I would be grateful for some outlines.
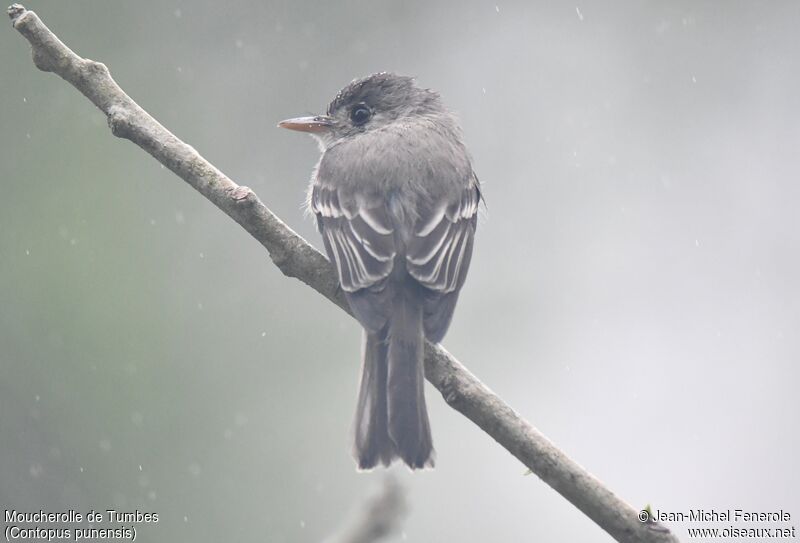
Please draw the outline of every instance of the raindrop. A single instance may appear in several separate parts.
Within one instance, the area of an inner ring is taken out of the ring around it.
[[[584,17],[579,7],[577,6],[575,7],[576,13],[580,21],[584,21]]]
[[[495,5],[495,9],[496,13],[500,13],[500,9],[498,5]]]
[[[182,12],[180,8],[176,8],[174,11],[174,16],[177,18],[181,18],[182,16]]]

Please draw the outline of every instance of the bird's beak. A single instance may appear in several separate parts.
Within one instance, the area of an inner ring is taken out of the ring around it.
[[[314,133],[326,131],[333,126],[333,118],[326,116],[311,116],[307,117],[303,117],[293,118],[281,121],[277,126],[279,127],[298,131]]]

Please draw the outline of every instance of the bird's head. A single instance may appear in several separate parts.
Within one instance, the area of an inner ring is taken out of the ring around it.
[[[416,86],[413,78],[382,72],[353,81],[337,93],[324,115],[293,118],[282,121],[277,126],[284,128],[306,132],[316,137],[323,148],[327,148],[342,140],[381,129],[393,123],[444,112],[438,93]]]

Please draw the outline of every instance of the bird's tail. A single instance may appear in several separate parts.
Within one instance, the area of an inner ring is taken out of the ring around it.
[[[422,304],[411,296],[400,295],[395,301],[388,331],[388,357],[387,394],[389,436],[395,445],[397,453],[410,468],[415,469],[433,466],[434,459],[431,433],[424,395],[424,339],[422,309]]]
[[[361,385],[358,399],[355,424],[355,455],[360,469],[370,469],[381,463],[387,466],[398,455],[411,469],[432,467],[434,463],[434,453],[424,394],[424,373],[423,358],[424,341],[421,304],[412,299],[401,297],[394,302],[392,315],[384,333],[366,333]]]
[[[354,424],[355,441],[354,454],[359,469],[366,470],[374,468],[379,462],[387,467],[395,456],[394,445],[389,437],[388,430],[387,398],[388,346],[385,331],[374,333],[365,330],[361,379]]]

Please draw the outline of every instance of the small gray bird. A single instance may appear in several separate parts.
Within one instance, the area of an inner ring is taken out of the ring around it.
[[[312,176],[307,205],[314,214],[328,254],[353,313],[364,328],[363,366],[354,425],[354,456],[360,469],[370,469],[381,463],[387,466],[398,456],[412,469],[433,467],[434,453],[424,394],[424,338],[437,343],[445,336],[470,263],[481,191],[455,117],[445,109],[437,92],[417,87],[412,78],[388,73],[379,73],[354,81],[341,90],[330,104],[325,115],[282,120],[280,127],[312,133],[323,152]]]

